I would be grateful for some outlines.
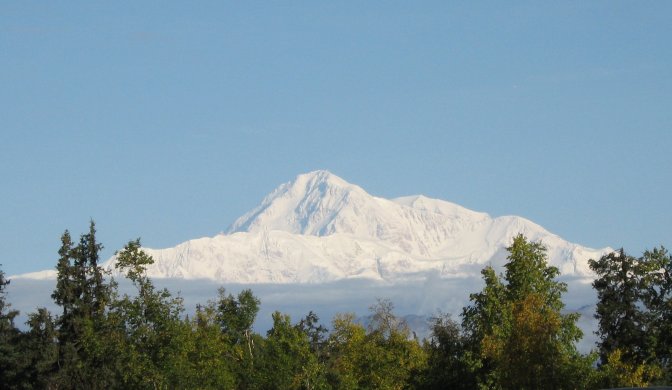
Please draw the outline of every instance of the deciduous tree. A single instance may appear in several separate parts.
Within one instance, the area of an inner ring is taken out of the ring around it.
[[[566,290],[566,285],[556,280],[559,273],[558,269],[547,264],[545,249],[541,243],[530,242],[520,234],[507,249],[509,254],[505,273],[500,279],[490,267],[483,271],[485,286],[482,292],[469,296],[473,304],[463,310],[463,323],[472,356],[471,366],[476,374],[480,386],[510,389],[552,389],[575,388],[578,383],[589,381],[590,358],[583,357],[576,351],[575,343],[583,336],[576,324],[578,314],[561,312],[564,307],[561,297]]]

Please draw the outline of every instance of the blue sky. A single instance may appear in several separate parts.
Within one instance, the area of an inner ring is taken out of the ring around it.
[[[94,218],[107,257],[129,240],[141,236],[145,245],[160,248],[220,232],[277,186],[304,172],[325,168],[377,196],[394,197],[420,193],[494,215],[521,215],[574,242],[593,247],[622,246],[634,254],[657,245],[672,245],[672,156],[672,2],[568,2],[158,2],[0,2],[0,262],[7,275],[50,268],[56,264],[60,235],[66,228],[79,235]]]

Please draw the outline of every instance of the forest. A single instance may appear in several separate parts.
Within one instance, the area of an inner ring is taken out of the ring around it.
[[[140,239],[131,241],[117,253],[116,269],[135,286],[133,294],[121,293],[114,278],[99,265],[102,246],[96,239],[95,223],[91,222],[88,232],[75,241],[67,230],[62,236],[58,256],[56,285],[51,297],[59,308],[58,314],[41,308],[30,314],[24,328],[14,323],[18,313],[7,299],[6,288],[10,282],[0,269],[0,389],[453,389],[589,389],[672,384],[672,256],[661,246],[636,257],[628,254],[622,249],[589,261],[596,276],[593,285],[598,297],[596,311],[598,341],[591,353],[579,353],[575,344],[584,336],[576,324],[579,314],[565,310],[562,298],[568,287],[558,280],[559,270],[547,263],[546,247],[519,234],[508,248],[507,264],[499,275],[491,266],[482,269],[483,289],[470,295],[468,305],[455,315],[441,314],[432,319],[430,338],[420,340],[395,313],[392,301],[381,299],[371,305],[371,321],[363,326],[352,313],[337,314],[328,325],[321,323],[317,314],[311,311],[298,320],[275,311],[272,328],[262,335],[253,330],[260,301],[249,288],[234,296],[222,287],[213,299],[197,306],[194,312],[187,314],[180,296],[156,287],[145,271],[154,260],[141,250]]]

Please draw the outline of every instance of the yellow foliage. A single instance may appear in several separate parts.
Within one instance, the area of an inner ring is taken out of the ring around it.
[[[603,377],[608,384],[612,386],[620,386],[645,387],[649,385],[651,381],[659,377],[662,373],[659,367],[646,364],[636,364],[623,361],[622,352],[620,349],[616,349],[607,356],[607,364],[601,367]]]

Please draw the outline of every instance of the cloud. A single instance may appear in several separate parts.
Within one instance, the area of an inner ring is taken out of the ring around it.
[[[379,298],[389,299],[393,302],[397,316],[434,316],[440,312],[450,314],[457,322],[463,307],[469,303],[469,294],[480,291],[482,284],[480,277],[442,278],[429,276],[420,280],[393,284],[361,279],[340,281],[321,284],[224,284],[208,280],[154,279],[157,288],[167,288],[175,295],[179,294],[184,299],[185,313],[191,315],[199,303],[203,304],[216,298],[218,287],[225,287],[227,292],[235,295],[248,287],[262,301],[255,325],[255,330],[263,335],[272,325],[272,313],[276,310],[289,315],[295,323],[312,310],[320,317],[321,323],[328,327],[335,313],[353,312],[358,317],[369,315],[369,307]],[[40,280],[16,279],[9,285],[7,297],[13,308],[22,311],[16,324],[24,328],[28,313],[34,312],[37,307],[46,307],[54,314],[58,314],[59,310],[50,298],[55,286],[55,280]],[[575,278],[564,278],[570,287],[564,298],[568,311],[579,311],[582,315],[579,325],[584,330],[584,338],[578,346],[583,353],[594,347],[596,322],[592,317],[596,300],[595,293],[585,279]],[[121,293],[132,293],[134,288],[126,281],[120,281]]]

